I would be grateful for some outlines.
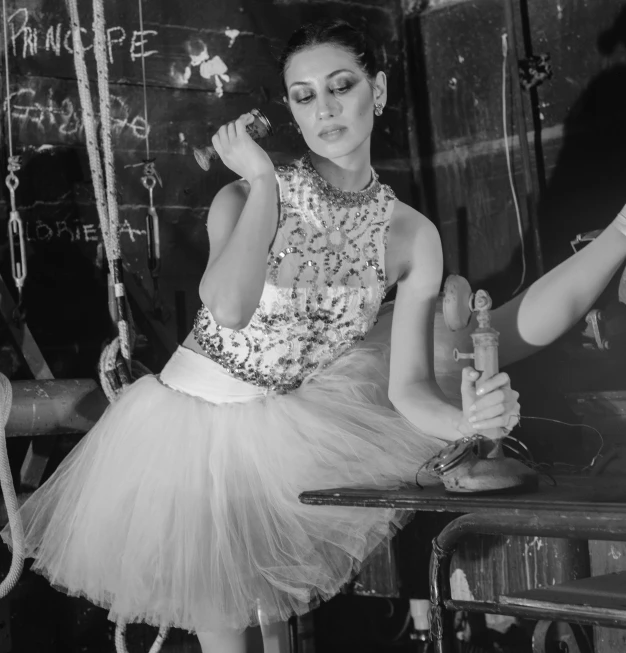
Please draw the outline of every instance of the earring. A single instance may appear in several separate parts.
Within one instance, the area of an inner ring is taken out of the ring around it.
[[[381,116],[383,112],[384,105],[381,103],[376,103],[374,106],[374,112],[376,116]]]

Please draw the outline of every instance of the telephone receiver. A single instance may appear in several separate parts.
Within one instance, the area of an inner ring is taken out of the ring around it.
[[[509,491],[535,491],[538,486],[538,474],[519,460],[505,456],[502,445],[505,434],[500,427],[473,436],[462,438],[445,447],[425,465],[424,469],[442,480],[447,491],[457,493],[483,493]],[[473,353],[464,353],[455,348],[451,355],[456,362],[466,359],[471,359],[476,370],[481,372],[484,380],[498,374],[498,332],[491,327],[490,319],[491,299],[486,291],[482,290],[473,293],[467,280],[457,275],[450,275],[446,280],[441,300],[441,310],[444,323],[448,330],[455,332],[467,329],[474,315],[478,326],[469,334],[473,343]]]

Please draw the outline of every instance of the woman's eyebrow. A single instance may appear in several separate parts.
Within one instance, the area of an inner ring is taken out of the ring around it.
[[[347,69],[338,69],[325,76],[327,80],[333,77],[338,74],[346,72],[349,73],[353,73],[354,71]],[[297,81],[292,83],[288,88],[290,89],[295,86],[301,86],[310,84],[307,82],[301,81]]]

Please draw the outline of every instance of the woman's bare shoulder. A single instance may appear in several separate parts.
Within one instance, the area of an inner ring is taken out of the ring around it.
[[[423,214],[411,206],[399,200],[395,200],[391,218],[391,228],[395,227],[404,231],[417,233],[420,230],[431,230],[436,228],[433,222]]]
[[[387,252],[388,267],[394,279],[399,281],[406,277],[409,272],[416,267],[421,267],[429,261],[435,262],[440,257],[441,247],[441,240],[437,229],[433,222],[417,210],[401,201],[396,200],[390,222],[390,229]]]

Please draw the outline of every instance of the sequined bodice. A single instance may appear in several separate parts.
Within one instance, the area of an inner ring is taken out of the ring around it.
[[[207,355],[239,379],[279,391],[296,389],[310,373],[329,364],[364,337],[374,324],[385,290],[384,252],[394,195],[390,188],[380,183],[375,174],[367,188],[358,192],[342,191],[328,184],[314,169],[306,156],[292,165],[279,167],[277,171],[281,207],[276,236],[269,253],[265,284],[258,307],[248,325],[239,331],[218,326],[204,305],[198,313],[194,327],[194,336]]]

